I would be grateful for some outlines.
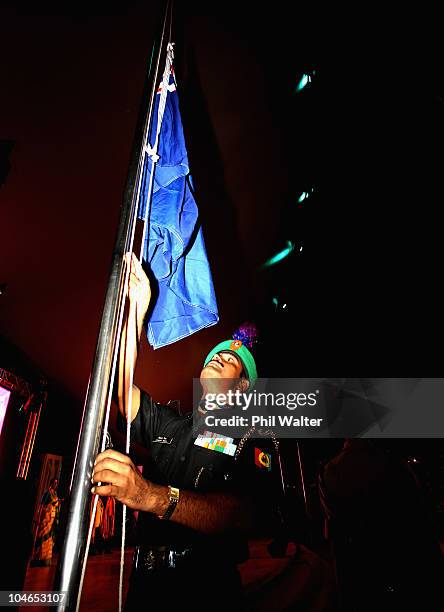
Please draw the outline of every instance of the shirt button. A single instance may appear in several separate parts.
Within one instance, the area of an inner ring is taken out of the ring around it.
[[[185,461],[186,457],[187,456],[183,455],[181,457],[180,455],[180,460],[181,462]]]

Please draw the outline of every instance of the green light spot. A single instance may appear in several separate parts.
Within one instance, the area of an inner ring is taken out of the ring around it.
[[[263,264],[263,267],[269,267],[281,261],[285,258],[294,250],[295,244],[290,241],[287,241],[287,247],[272,257]]]
[[[298,92],[305,88],[310,81],[311,80],[308,74],[303,74],[297,86],[296,91],[298,91]]]
[[[305,200],[310,197],[311,193],[312,195],[314,191],[314,188],[312,188],[307,192],[305,192],[305,191],[301,193],[297,201],[298,203],[302,203]]]

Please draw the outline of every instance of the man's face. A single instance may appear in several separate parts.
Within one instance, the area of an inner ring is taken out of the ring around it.
[[[238,357],[232,353],[227,351],[221,351],[223,352],[216,353],[204,368],[201,373],[201,378],[239,378],[243,369],[242,363]]]
[[[205,367],[201,370],[200,378],[203,388],[209,390],[210,386],[212,391],[223,393],[234,387],[237,382],[240,378],[243,371],[243,365],[239,358],[233,353],[226,351],[222,351],[215,354]]]

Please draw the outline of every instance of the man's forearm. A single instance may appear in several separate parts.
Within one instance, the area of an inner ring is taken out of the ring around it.
[[[168,487],[154,483],[144,478],[129,457],[112,449],[108,449],[97,456],[92,479],[94,485],[91,492],[104,496],[111,496],[132,509],[145,512],[149,512],[162,517],[169,506]],[[170,520],[204,533],[217,533],[240,529],[245,530],[251,528],[252,509],[250,503],[240,495],[220,493],[211,493],[203,494],[185,490],[181,490],[179,500]]]
[[[180,490],[180,499],[170,520],[207,534],[222,532],[229,530],[247,530],[250,526],[251,510],[247,501],[234,495],[219,493],[200,494],[190,491]],[[159,516],[163,516],[169,505],[168,494],[168,487],[151,483],[152,488],[149,497],[149,511]]]
[[[138,389],[133,387],[132,382],[145,315],[148,309],[151,295],[150,285],[141,265],[133,253],[125,256],[126,265],[130,267],[129,273],[128,304],[128,313],[124,318],[124,322],[120,340],[119,349],[117,383],[117,398],[120,412],[126,417],[129,404],[129,398],[132,397],[131,421],[135,418],[139,407],[140,399],[140,393]]]
[[[133,393],[132,385],[133,375],[137,358],[139,344],[143,327],[143,313],[138,312],[135,303],[130,303],[128,314],[125,320],[121,336],[119,352],[118,385],[118,390],[117,388],[119,411],[126,417],[127,410],[129,405],[129,392]],[[138,409],[138,405],[132,405],[132,413],[131,421],[135,418]]]

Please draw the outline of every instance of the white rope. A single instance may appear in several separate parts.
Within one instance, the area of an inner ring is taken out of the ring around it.
[[[84,430],[83,429],[83,425],[85,417],[86,409],[86,398],[88,398],[89,391],[91,379],[90,375],[88,382],[87,389],[86,393],[83,407],[82,418],[80,427],[80,431]],[[77,445],[74,460],[74,467],[77,463],[77,459],[80,445],[80,436],[78,436]],[[74,476],[75,470],[72,471],[71,479],[69,487],[69,491],[72,492]]]
[[[169,42],[167,46],[167,56],[165,68],[162,81],[158,112],[155,144],[151,147],[147,136],[147,140],[143,148],[144,155],[151,157],[152,163],[145,210],[141,248],[139,256],[141,262],[143,258],[143,253],[152,194],[155,164],[159,159],[157,152],[160,134],[166,103],[167,93],[175,89],[169,86],[169,80],[172,63],[174,58],[173,43]],[[119,612],[122,612],[123,598],[124,557],[126,534],[126,524],[127,506],[123,504],[122,520],[119,583]],[[129,390],[127,412],[126,445],[125,451],[128,456],[130,447],[130,437],[132,406],[132,393],[134,377],[134,353],[130,350],[129,385],[128,383]],[[141,185],[142,181],[139,179],[137,189],[137,201],[140,201]],[[134,317],[137,322],[137,310]],[[127,328],[127,338],[129,330]],[[137,328],[135,331],[137,336]]]
[[[141,158],[145,161],[145,155],[148,154],[152,160],[152,167],[150,175],[150,181],[148,189],[146,209],[144,217],[143,232],[139,260],[142,261],[143,257],[143,249],[147,228],[147,224],[149,213],[149,207],[151,200],[153,185],[154,167],[159,158],[157,151],[160,131],[166,103],[166,97],[169,89],[168,85],[170,72],[173,59],[173,44],[169,42],[167,46],[167,59],[162,81],[162,90],[159,105],[155,145],[151,148],[148,138],[148,131]],[[122,612],[123,598],[123,589],[124,557],[126,534],[126,522],[127,506],[123,503],[122,520],[119,583],[119,612]],[[129,455],[130,445],[130,435],[132,404],[132,392],[134,376],[134,356],[131,351],[130,358],[130,363],[129,392],[127,412],[126,445],[126,454]],[[139,168],[137,188],[136,201],[140,203],[140,198],[142,179],[141,165],[139,162]],[[130,252],[133,246],[136,221],[134,219]]]
[[[144,157],[149,156],[152,162],[143,223],[143,232],[139,257],[142,262],[152,196],[155,165],[159,159],[157,152],[159,143],[159,138],[163,120],[168,92],[174,91],[175,87],[169,85],[169,80],[174,57],[173,43],[169,42],[167,45],[167,54],[165,67],[163,75],[157,117],[156,135],[153,147],[150,145],[148,132],[146,142],[143,148]],[[134,377],[134,353],[130,350],[129,385],[129,391],[127,411],[126,446],[126,454],[129,455],[130,445],[130,436],[132,405],[132,393]],[[123,504],[122,521],[122,530],[119,584],[119,612],[122,612],[123,594],[124,554],[126,534],[126,516],[127,506]],[[142,181],[139,179],[137,193],[137,201],[140,202],[141,185]],[[134,317],[137,322],[137,310]],[[138,329],[136,329],[136,338]]]
[[[95,518],[98,502],[98,495],[94,495],[93,509],[92,510],[88,532],[84,557],[81,576],[80,581],[78,594],[76,606],[76,612],[78,612],[80,604],[81,597],[83,584],[86,571],[86,561],[89,551],[92,535]]]
[[[125,542],[126,536],[126,511],[127,507],[124,503],[122,506],[122,518],[121,541],[120,559],[119,578],[119,612],[123,611],[122,610],[123,602],[123,585],[124,563]]]
[[[126,432],[126,440],[125,451],[127,455],[129,455],[130,447],[130,435],[131,427],[132,405],[133,387],[134,375],[134,352],[130,349],[129,359],[130,363],[129,372],[129,382],[128,386],[129,390],[127,407]],[[121,541],[120,567],[119,580],[119,612],[122,612],[123,598],[123,585],[124,563],[124,557],[126,533],[126,522],[127,506],[123,504],[122,520]],[[131,318],[128,315],[127,340],[130,331],[129,326],[131,322]],[[135,336],[137,343],[138,331],[136,322]],[[137,323],[137,308],[136,306],[135,316],[135,320]]]
[[[169,42],[167,45],[167,53],[165,67],[162,80],[161,87],[157,118],[156,134],[153,146],[149,143],[147,134],[147,141],[144,146],[144,153],[150,157],[152,161],[146,203],[144,218],[143,231],[140,254],[139,259],[142,260],[147,230],[149,214],[152,196],[154,175],[155,171],[155,166],[159,158],[158,152],[159,138],[165,110],[167,96],[169,91],[174,91],[175,87],[168,85],[174,58],[174,43]],[[140,189],[138,195],[140,196]]]
[[[173,43],[169,42],[167,46],[167,56],[165,68],[163,76],[158,111],[156,135],[155,141],[152,148],[149,142],[147,133],[147,139],[143,149],[144,159],[147,154],[152,161],[143,226],[143,232],[139,260],[142,261],[150,206],[152,195],[155,164],[159,159],[157,152],[159,141],[159,137],[163,119],[168,91],[172,91],[169,85],[169,77],[174,56],[173,49]],[[122,612],[123,598],[124,553],[125,551],[127,506],[123,503],[122,520],[120,561],[119,582],[119,612]],[[130,447],[130,437],[132,406],[132,395],[134,376],[134,353],[130,351],[129,383],[128,386],[129,390],[127,410],[126,444],[125,451],[128,456]],[[141,172],[139,172],[139,178],[137,189],[136,201],[140,202],[141,184]],[[134,317],[137,322],[137,310]],[[127,327],[127,339],[129,330]],[[127,320],[129,325],[130,319]],[[136,331],[135,329],[137,339],[137,328]]]

